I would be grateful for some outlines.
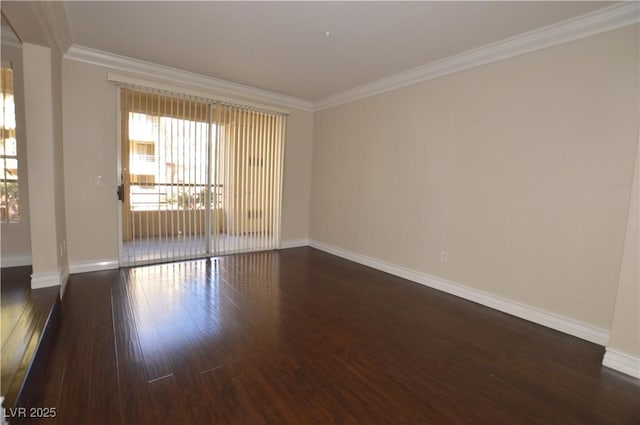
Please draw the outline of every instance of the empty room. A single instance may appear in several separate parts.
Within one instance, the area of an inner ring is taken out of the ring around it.
[[[1,224],[1,424],[137,425],[214,424],[640,424],[640,2],[557,1],[451,2],[376,2],[2,1],[0,214]]]

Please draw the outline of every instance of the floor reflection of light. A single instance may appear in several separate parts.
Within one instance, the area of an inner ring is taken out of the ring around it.
[[[162,340],[166,348],[172,351],[206,336],[198,334],[204,331],[215,332],[221,328],[220,289],[217,281],[215,260],[196,260],[135,268],[131,269],[131,295],[138,320],[139,331],[148,336],[150,330],[149,325],[153,324],[157,337]]]
[[[0,361],[3,379],[0,386],[4,395],[6,393],[8,386],[12,381],[6,377],[12,377],[20,367],[21,362],[25,353],[31,353],[35,352],[36,347],[39,342],[42,331],[37,325],[38,317],[41,313],[32,305],[25,305],[24,299],[15,299],[12,304],[10,300],[4,299],[2,305],[2,325],[0,328],[0,334],[3,350],[7,341],[12,340],[10,352],[3,352]]]
[[[14,300],[3,301],[0,311],[3,319],[11,317],[15,317],[22,313],[24,309],[24,301],[21,299],[12,299]]]
[[[279,256],[276,251],[271,251],[138,267],[129,269],[127,285],[135,318],[142,351],[145,357],[167,354],[174,359],[181,359],[198,347],[212,350],[228,338],[238,339],[238,330],[245,328],[250,333],[255,332],[273,343],[279,343],[281,330]]]

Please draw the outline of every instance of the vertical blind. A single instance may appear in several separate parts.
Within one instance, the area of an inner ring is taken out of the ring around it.
[[[284,144],[286,115],[169,92],[136,88],[120,88],[121,120],[121,158],[123,203],[122,207],[122,264],[145,264],[231,253],[273,249],[280,245],[280,232]]]

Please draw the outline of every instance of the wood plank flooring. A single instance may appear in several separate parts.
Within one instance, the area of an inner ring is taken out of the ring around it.
[[[59,294],[58,288],[45,288],[32,291],[30,285],[31,266],[20,267],[2,268],[0,273],[1,339],[1,392],[5,397],[5,406],[13,406],[18,396],[39,344],[48,319]]]
[[[55,419],[20,418],[12,423],[41,424],[511,424],[640,424],[640,382],[600,366],[604,348],[307,247],[285,250],[101,272],[73,275],[63,301],[60,332],[38,383],[29,389],[26,407],[55,408]]]

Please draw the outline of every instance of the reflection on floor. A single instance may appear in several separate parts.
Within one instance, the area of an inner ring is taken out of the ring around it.
[[[294,425],[319,424],[640,424],[640,382],[601,366],[603,347],[309,248],[289,249],[73,275],[63,301],[63,320],[51,359],[26,406],[56,407],[56,419],[27,418],[26,424],[198,425],[223,424]]]
[[[15,401],[32,360],[50,314],[58,297],[58,287],[31,290],[30,286],[31,266],[21,267],[2,268],[1,273],[1,295],[0,299],[1,315],[1,388],[2,394],[5,398],[4,407],[12,407]]]
[[[163,238],[147,238],[124,242],[121,257],[121,265],[137,265],[157,263],[169,260],[173,261],[206,257],[206,241],[204,236],[185,236],[187,237]],[[212,255],[222,255],[276,249],[275,243],[271,237],[260,235],[237,235],[220,234],[212,237],[210,243]]]

